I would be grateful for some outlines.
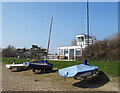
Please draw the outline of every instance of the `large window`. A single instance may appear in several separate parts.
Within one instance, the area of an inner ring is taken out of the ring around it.
[[[80,49],[79,47],[77,50],[76,48],[76,55],[80,55],[81,50]]]
[[[80,42],[83,42],[84,41],[84,37],[79,37],[76,39]]]
[[[64,49],[64,55],[67,54],[68,54],[68,49]]]
[[[59,51],[59,55],[63,55],[63,50],[61,48]]]

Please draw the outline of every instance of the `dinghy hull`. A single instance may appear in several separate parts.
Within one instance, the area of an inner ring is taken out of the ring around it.
[[[17,67],[24,67],[24,65],[22,64],[7,64],[6,67],[7,68],[11,69]]]
[[[34,61],[32,62],[27,62],[23,63],[24,66],[34,70],[44,70],[48,71],[52,70],[52,69],[54,65],[49,63],[50,62],[44,61]]]

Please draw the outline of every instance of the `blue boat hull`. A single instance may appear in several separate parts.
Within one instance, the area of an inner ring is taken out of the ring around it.
[[[27,62],[23,63],[24,65],[25,66],[31,69],[38,70],[44,70],[48,71],[52,70],[52,69],[54,65],[52,64],[51,64],[45,60],[43,61],[39,61]]]

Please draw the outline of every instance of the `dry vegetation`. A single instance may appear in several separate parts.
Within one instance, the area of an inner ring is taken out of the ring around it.
[[[99,41],[95,44],[90,46],[90,51],[89,58],[93,60],[119,60],[119,53],[118,55],[119,46],[120,40],[119,42],[118,36],[119,34],[118,33],[114,35],[109,37],[108,38],[103,40],[104,41]],[[83,52],[83,58],[86,58],[87,56],[88,49],[86,48]]]

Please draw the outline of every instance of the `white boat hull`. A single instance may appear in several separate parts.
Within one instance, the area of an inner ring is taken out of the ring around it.
[[[7,63],[6,68],[10,69],[15,68],[20,68],[25,66],[22,64],[8,64]]]

